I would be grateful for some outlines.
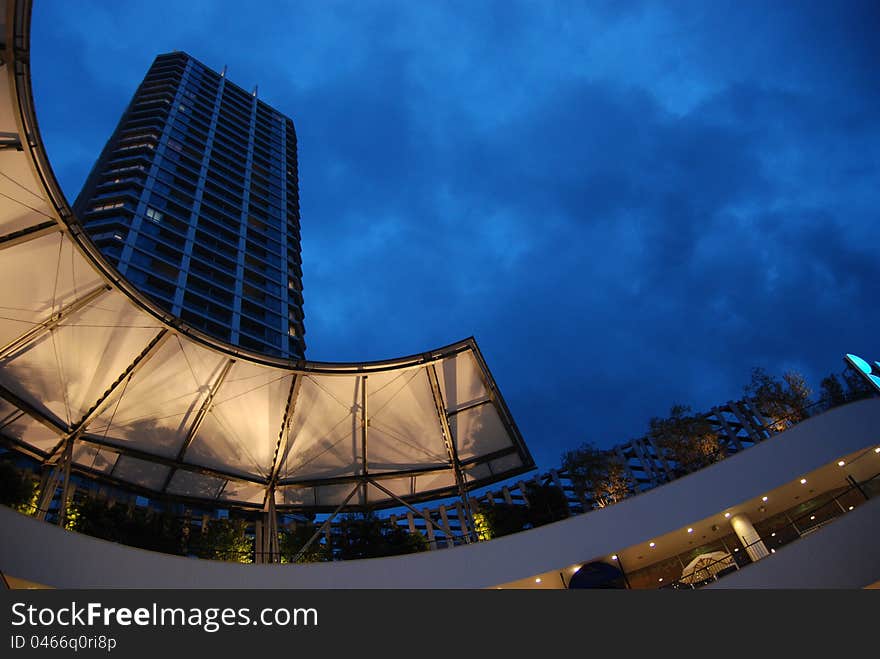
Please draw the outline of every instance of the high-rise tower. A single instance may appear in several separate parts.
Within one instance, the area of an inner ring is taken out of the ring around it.
[[[292,120],[183,52],[158,55],[100,155],[74,205],[75,212],[98,247],[122,274],[160,305],[190,325],[234,345],[274,356],[302,360],[305,349],[304,335],[296,138]]]

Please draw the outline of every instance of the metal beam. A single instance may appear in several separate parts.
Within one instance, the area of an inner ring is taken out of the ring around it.
[[[220,479],[236,481],[251,484],[264,485],[265,481],[261,479],[253,479],[237,474],[216,469],[183,463],[172,458],[168,458],[136,449],[131,447],[114,443],[101,438],[83,433],[77,437],[79,441],[112,451],[122,456],[126,456],[156,464]]]
[[[431,364],[426,367],[426,371],[430,384],[434,401],[450,462],[464,507],[470,527],[465,537],[466,542],[470,543],[470,536],[474,526],[473,518],[467,493],[466,485],[459,460],[454,440],[451,432],[444,402],[435,365]]]
[[[486,400],[477,401],[463,406],[455,410],[449,411],[447,413],[448,416],[453,416],[475,408],[477,408],[492,403],[492,399],[484,399]]]
[[[271,488],[273,491],[277,482],[281,467],[286,459],[292,444],[289,441],[289,428],[293,415],[301,387],[302,375],[293,374],[291,384],[273,457],[273,461],[270,471],[266,496]],[[285,448],[282,456],[282,444]]]
[[[63,435],[67,433],[69,429],[67,425],[53,415],[37,408],[33,405],[5,387],[0,384],[0,397],[8,402],[15,407],[21,410],[59,435]]]
[[[52,450],[49,455],[49,460],[60,450],[68,439],[75,438],[84,431],[88,424],[97,417],[114,394],[126,380],[133,376],[157,351],[170,335],[169,330],[163,328],[157,334],[116,379],[83,416],[70,430],[67,434]]]
[[[215,396],[236,360],[230,359],[225,362],[221,371],[216,379],[209,389],[208,395],[203,402],[177,454],[176,461],[178,463],[182,461],[187,450],[199,431],[201,425],[212,407]],[[176,469],[172,469],[168,474],[161,492],[165,492],[173,477]]]
[[[357,484],[346,498],[333,512],[322,525],[303,546],[293,559],[291,563],[296,563],[306,552],[314,542],[332,522],[332,521],[358,491],[361,484]]]
[[[54,221],[50,220],[7,234],[0,236],[0,251],[50,234],[56,232],[61,232],[62,228]]]
[[[430,515],[426,515],[418,510],[410,504],[377,482],[370,480],[369,482],[376,487],[417,515],[422,516],[427,521],[436,529],[442,531],[449,539],[455,535],[448,525],[438,525],[434,520],[430,518]],[[469,533],[467,534],[461,534],[460,537],[464,537],[467,542]]]
[[[0,348],[0,360],[5,359],[20,349],[28,345],[54,328],[73,314],[86,306],[112,289],[103,284],[62,307],[21,335]]]
[[[361,379],[361,438],[362,460],[362,474],[365,478],[368,474],[368,457],[367,453],[368,431],[368,422],[369,424],[367,405],[367,381],[368,377],[365,374]],[[366,489],[364,493],[366,504]]]
[[[66,521],[67,507],[70,491],[70,475],[72,459],[72,452],[75,439],[71,438],[68,442],[63,459],[63,471],[62,492],[59,504],[59,509],[57,525],[63,528]]]

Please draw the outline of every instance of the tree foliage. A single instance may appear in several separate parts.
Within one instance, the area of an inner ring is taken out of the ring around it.
[[[632,485],[627,475],[625,467],[614,452],[596,448],[591,442],[585,442],[580,447],[568,451],[563,455],[562,466],[567,473],[578,495],[592,501],[596,507],[604,507],[620,501],[633,493]]]
[[[149,550],[175,554],[183,554],[182,533],[182,524],[172,513],[153,511],[139,507],[130,507],[117,503],[111,506],[103,499],[87,498],[73,501],[69,504],[66,516],[66,525],[69,529],[103,539]]]
[[[191,547],[199,557],[216,560],[245,563],[254,563],[254,545],[252,539],[246,535],[247,525],[246,519],[211,519],[198,538],[191,538]]]
[[[3,459],[0,463],[0,503],[14,509],[27,514],[32,514],[35,507],[34,501],[37,489],[36,484],[26,473],[19,469],[11,462]]]
[[[347,560],[388,556],[425,551],[428,543],[420,533],[413,533],[376,515],[372,512],[366,513],[353,513],[343,516],[342,521],[345,531],[341,540],[338,555],[340,559]]]
[[[802,375],[792,371],[786,372],[781,379],[770,375],[760,368],[754,368],[750,382],[744,389],[745,395],[754,402],[760,412],[768,421],[772,430],[780,431],[807,418],[811,391]]]
[[[692,414],[689,407],[675,404],[671,409],[668,417],[663,419],[655,418],[650,421],[649,435],[659,450],[675,464],[675,475],[679,476],[707,466],[723,458],[724,453],[719,436],[710,422],[706,418]]]
[[[282,563],[292,563],[306,543],[311,539],[318,528],[312,524],[296,524],[296,527],[282,528],[279,532],[279,547]],[[317,538],[309,547],[303,555],[295,562],[300,563],[320,562],[332,560],[332,548],[323,542],[321,538]]]
[[[490,505],[481,505],[478,511],[474,513],[475,523],[478,539],[487,540],[518,532],[524,529],[527,523],[527,516],[523,506],[504,503],[494,503]]]

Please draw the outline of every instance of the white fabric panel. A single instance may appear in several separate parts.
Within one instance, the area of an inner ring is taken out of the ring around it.
[[[220,495],[220,499],[228,501],[232,501],[256,504],[262,504],[265,492],[265,486],[236,481],[230,479]]]
[[[88,267],[69,241],[57,233],[33,240],[3,251],[0,261],[0,275],[4,280],[1,315],[15,320],[0,320],[0,343],[6,344],[47,319],[58,310],[96,287],[101,281],[97,273]],[[65,389],[65,380],[69,389],[74,382],[82,383],[95,376],[91,371],[81,374],[77,369],[68,374],[58,363],[64,356],[58,339],[64,329],[56,329],[8,357],[0,370],[0,382],[39,409],[48,410],[52,415],[69,424],[79,409],[69,410],[68,400],[74,392]]]
[[[47,452],[56,446],[62,437],[44,424],[26,414],[9,423],[2,429],[2,433],[30,445],[39,450]]]
[[[397,478],[385,479],[378,481],[383,487],[399,497],[403,498],[415,494],[412,488],[413,484],[413,479],[409,476]],[[391,497],[373,484],[369,484],[368,487],[369,504],[377,504],[390,501],[396,501]],[[395,505],[400,505],[398,501]]]
[[[448,459],[440,423],[426,371],[421,368],[399,371],[391,371],[370,375],[367,380],[368,438],[368,468],[371,473],[444,464]]]
[[[288,443],[289,450],[280,470],[282,478],[309,479],[357,474],[360,467],[360,424],[361,420],[360,397],[360,378],[353,376],[309,376],[303,377],[291,425]]]
[[[48,206],[35,196],[29,194],[4,177],[0,177],[0,204],[3,208],[0,218],[0,235],[5,235],[44,223],[49,219],[22,204],[37,208],[44,208],[45,212],[49,212]],[[9,172],[18,162],[14,154],[4,148],[0,153],[0,171]],[[9,197],[20,200],[21,204],[12,201]],[[14,174],[10,175],[17,180],[21,179]]]
[[[149,489],[160,490],[165,481],[169,470],[168,466],[148,462],[128,456],[120,455],[112,476],[120,479]]]
[[[2,431],[3,424],[5,419],[9,418],[19,412],[18,408],[9,403],[4,399],[0,398],[0,431]]]
[[[218,468],[256,477],[268,477],[271,468],[293,375],[280,370],[239,361],[233,365],[215,396],[213,403],[184,459],[189,463]]]
[[[113,451],[91,445],[77,442],[74,446],[72,454],[73,462],[84,467],[104,473],[110,472],[113,468],[120,455]]]
[[[344,501],[356,486],[352,483],[336,485],[327,485],[315,487],[289,487],[276,490],[278,497],[276,501],[276,505],[303,506],[315,506],[336,507]],[[359,504],[361,500],[361,492],[359,492],[349,501],[348,506],[354,506]]]
[[[345,500],[355,487],[351,482],[346,484],[321,486],[316,489],[317,504],[324,506],[338,506]],[[352,498],[347,505],[351,506],[357,505],[361,500],[361,492],[357,492]]]
[[[215,477],[182,470],[178,470],[174,474],[167,489],[169,493],[185,496],[210,499],[215,499],[226,480]]]
[[[495,474],[503,473],[509,470],[513,470],[523,465],[522,458],[521,458],[517,452],[494,460],[489,463],[492,469],[492,473]]]
[[[487,392],[480,377],[480,372],[475,357],[469,350],[454,356],[443,360],[436,368],[444,401],[448,412],[452,412],[475,402],[486,399]]]
[[[101,284],[102,279],[75,250],[71,242],[59,232],[41,237],[2,251],[0,262],[0,277],[4,283],[0,307],[4,319],[0,321],[0,345],[4,345],[49,317],[62,306],[66,305]]]
[[[450,428],[455,440],[459,459],[463,461],[509,447],[512,442],[494,406],[488,404],[462,411],[450,418]]]
[[[422,475],[416,477],[417,492],[424,492],[444,488],[456,488],[455,473],[451,469],[447,471],[431,474]]]
[[[39,238],[3,251],[0,260],[0,275],[3,281],[2,310],[0,321],[0,345],[5,345],[50,316],[53,310],[53,291],[54,277],[40,276],[34,271],[36,267],[53,270],[58,258],[61,233]]]
[[[208,392],[209,384],[216,380],[226,360],[221,355],[172,336],[157,350],[128,383],[108,404],[102,413],[89,427],[89,433],[123,445],[127,445],[164,457],[176,457]]]
[[[161,328],[158,322],[136,309],[125,297],[118,295],[103,295],[86,308],[72,316],[54,331],[57,353],[67,386],[67,395],[73,423],[79,421],[158,333]]]
[[[29,345],[24,353],[17,354],[14,360],[5,362],[0,370],[0,383],[36,408],[67,425],[71,424],[62,372],[59,367],[54,333],[47,333]]]
[[[279,497],[275,500],[277,505],[301,506],[312,506],[315,502],[315,492],[313,487],[300,488],[288,487],[286,488],[277,488],[276,493]]]

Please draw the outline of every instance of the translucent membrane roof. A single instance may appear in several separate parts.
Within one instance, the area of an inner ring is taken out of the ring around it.
[[[469,489],[492,483],[535,467],[473,338],[423,354],[380,362],[345,364],[283,361],[255,354],[213,339],[171,317],[119,277],[83,233],[53,175],[36,126],[27,60],[29,3],[17,3],[15,22],[6,26],[7,43],[0,80],[0,434],[19,449],[52,464],[67,449],[77,471],[146,493],[163,493],[188,500],[266,506],[268,492],[274,492],[276,507],[318,510],[388,506],[458,493],[457,471]]]

